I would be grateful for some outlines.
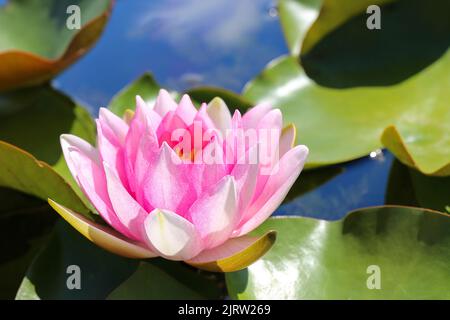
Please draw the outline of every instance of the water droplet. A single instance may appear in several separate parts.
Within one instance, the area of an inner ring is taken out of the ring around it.
[[[378,160],[384,160],[384,155],[382,149],[378,149],[373,151],[369,153],[370,158]]]
[[[273,18],[277,17],[278,15],[278,9],[275,5],[274,7],[270,7],[268,11],[269,16]]]

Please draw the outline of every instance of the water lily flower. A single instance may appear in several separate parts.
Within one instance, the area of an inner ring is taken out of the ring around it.
[[[98,137],[96,147],[73,135],[61,135],[61,143],[67,164],[78,185],[106,223],[99,224],[50,200],[50,204],[75,228],[96,244],[114,253],[131,258],[149,258],[159,256],[167,259],[183,261],[199,268],[214,271],[232,271],[244,268],[256,260],[270,248],[275,239],[275,232],[269,232],[259,238],[247,235],[266,220],[281,203],[303,168],[308,152],[306,145],[294,146],[295,127],[291,125],[282,130],[282,113],[268,104],[257,105],[242,115],[238,110],[232,115],[223,101],[217,98],[197,110],[186,94],[177,105],[166,90],[161,90],[154,105],[149,105],[137,95],[135,112],[128,112],[123,119],[102,107],[97,122]]]

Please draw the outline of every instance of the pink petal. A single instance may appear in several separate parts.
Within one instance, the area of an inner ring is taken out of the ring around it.
[[[143,222],[147,215],[147,213],[136,200],[131,197],[131,196],[121,183],[121,182],[109,165],[105,161],[104,166],[106,176],[108,192],[112,205],[117,216],[123,225],[132,233],[134,237],[142,241],[141,234],[142,226]]]
[[[154,134],[150,132],[146,132],[140,137],[139,144],[137,148],[137,152],[134,163],[133,168],[133,182],[135,186],[135,190],[134,194],[136,199],[139,203],[144,204],[145,200],[144,199],[145,195],[144,190],[142,187],[148,173],[151,168],[153,163],[158,159],[160,151],[159,145],[157,139]],[[149,211],[153,209],[152,207],[148,208],[145,208]]]
[[[242,118],[243,124],[244,129],[252,128],[256,128],[261,119],[268,113],[269,113],[272,108],[271,104],[261,103],[263,104],[259,104],[254,107],[250,109],[244,114]]]
[[[136,193],[137,189],[136,184],[136,167],[139,167],[138,163],[144,154],[151,153],[152,150],[158,150],[159,147],[156,135],[156,129],[161,121],[161,118],[154,111],[149,108],[141,98],[137,95],[136,100],[136,111],[131,121],[130,128],[125,140],[125,156],[125,169],[128,180],[130,192]],[[142,150],[142,146],[147,149]]]
[[[224,159],[223,150],[221,144],[215,136],[203,149],[195,153],[194,159],[194,163],[191,167],[191,172],[190,176],[198,177],[198,183],[194,186],[201,191],[215,184],[227,174],[227,167],[224,163]]]
[[[147,239],[151,247],[167,259],[176,260],[187,260],[192,258],[198,254],[202,249],[201,242],[193,224],[181,216],[168,210],[158,209],[154,209],[147,217],[144,222],[144,235]]]
[[[231,125],[231,130],[228,131],[224,140],[224,146],[225,162],[228,166],[228,169],[231,171],[234,165],[237,161],[239,156],[245,153],[246,146],[244,132],[242,125],[242,118],[239,110],[235,110],[232,118]]]
[[[65,159],[69,169],[73,177],[76,178],[77,174],[76,168],[72,160],[69,155],[69,148],[74,148],[85,155],[97,164],[100,164],[100,160],[99,158],[97,149],[90,144],[84,140],[74,135],[68,134],[62,134],[60,137],[60,141]]]
[[[124,160],[123,147],[129,128],[129,126],[120,118],[106,108],[100,108],[99,117],[97,121],[97,126],[98,136],[97,140],[98,144],[98,148],[102,161],[106,161],[111,167],[116,175],[119,176],[124,185],[128,186],[128,181],[125,170]]]
[[[253,197],[256,186],[257,181],[259,172],[258,158],[258,144],[248,149],[244,156],[239,159],[235,165],[231,173],[235,180],[238,193],[239,197],[239,210],[241,219],[245,217],[246,209],[250,203]]]
[[[278,207],[282,202],[302,170],[308,154],[308,147],[301,145],[299,145],[287,152],[282,158],[279,163],[274,169],[273,173],[269,178],[265,187],[260,196],[251,206],[248,210],[250,218],[246,221],[242,221],[240,227],[233,233],[233,237],[237,237],[248,233],[257,227],[271,215]]]
[[[159,114],[149,107],[143,99],[138,95],[136,97],[136,117],[141,124],[141,128],[150,129],[154,132],[156,132],[162,118]]]
[[[122,144],[125,140],[125,138],[129,128],[125,121],[107,109],[105,108],[100,108],[99,115],[99,120],[102,125],[110,130],[110,133],[114,135],[117,140]]]
[[[204,242],[206,248],[212,248],[221,244],[229,238],[237,222],[238,205],[236,189],[234,179],[230,176],[226,176],[209,191],[204,193],[192,206],[189,210],[191,220],[195,226]]]
[[[163,143],[158,158],[154,161],[149,169],[141,187],[144,193],[144,207],[148,210],[148,208],[159,208],[176,212],[183,215],[187,212],[187,210],[196,198],[195,192],[192,192],[187,174],[187,169],[178,156],[168,145],[167,143]]]
[[[162,89],[160,89],[158,96],[156,100],[155,105],[153,110],[157,113],[162,117],[164,117],[168,112],[173,111],[177,108],[177,105],[170,95],[166,90]]]
[[[258,132],[259,154],[259,159],[260,163],[259,168],[259,174],[257,184],[254,195],[254,199],[260,195],[266,183],[274,165],[279,162],[279,146],[282,124],[282,115],[280,109],[273,109],[261,119],[257,127]]]
[[[174,111],[169,111],[162,120],[158,128],[156,133],[158,138],[159,143],[162,145],[163,142],[166,142],[169,146],[174,147],[181,141],[173,139],[180,137],[174,135],[179,131],[186,133],[189,132],[188,127],[181,117],[177,115]]]
[[[106,122],[99,119],[97,122],[97,143],[100,156],[100,160],[105,162],[109,164],[114,172],[115,175],[119,176],[123,184],[128,187],[128,178],[126,174],[124,159],[124,154],[123,143],[112,129]]]
[[[213,121],[210,117],[208,112],[207,111],[208,107],[207,105],[203,103],[200,108],[198,112],[196,114],[194,118],[194,122],[197,121],[201,123],[202,125],[203,130],[211,130],[216,129],[216,127]]]
[[[62,137],[63,143],[62,143],[65,150],[66,161],[72,169],[74,177],[83,192],[106,222],[118,231],[128,237],[133,238],[133,237],[119,220],[115,214],[108,196],[105,175],[103,171],[98,164],[98,155],[93,156],[92,152],[86,153],[83,152],[75,146],[70,146],[70,139]]]
[[[190,98],[186,93],[182,98],[176,110],[175,111],[176,115],[178,116],[188,125],[192,123],[197,113],[197,109],[194,106]]]

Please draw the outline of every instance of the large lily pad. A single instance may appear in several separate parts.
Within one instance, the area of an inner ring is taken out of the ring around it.
[[[270,219],[255,232],[260,234],[272,229],[277,230],[279,235],[277,242],[269,253],[247,269],[242,271],[226,275],[228,289],[232,298],[245,299],[448,299],[450,295],[450,216],[438,212],[406,207],[376,207],[361,210],[351,213],[344,220],[333,222],[297,217],[279,217]],[[379,290],[376,278],[380,274]]]
[[[450,52],[422,72],[395,86],[379,88],[355,88],[339,90],[320,86],[311,80],[293,57],[283,57],[274,62],[245,88],[244,97],[254,102],[268,102],[282,109],[286,121],[294,123],[297,128],[299,142],[307,145],[310,149],[307,167],[314,167],[347,161],[363,156],[381,147],[380,137],[384,129],[394,123],[401,131],[422,141],[420,155],[427,154],[425,158],[434,161],[421,161],[422,165],[417,168],[428,174],[442,173],[442,169],[448,165],[450,150],[450,115],[447,104],[450,98],[449,88]],[[404,143],[408,146],[419,142],[411,140]],[[397,155],[396,148],[390,148]]]
[[[100,0],[96,1],[84,0],[11,0],[5,5],[0,8],[0,60],[0,90],[8,90],[13,88],[38,84],[50,79],[84,54],[95,42],[100,35],[108,19],[112,5],[112,0]],[[80,9],[81,29],[68,29],[66,22],[72,12],[67,13],[67,8],[72,5],[77,5]]]

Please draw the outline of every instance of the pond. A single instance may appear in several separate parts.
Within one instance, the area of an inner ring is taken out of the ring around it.
[[[164,88],[182,91],[194,86],[206,84],[223,87],[239,93],[246,83],[253,78],[273,59],[288,53],[273,0],[244,0],[237,2],[221,0],[207,2],[203,0],[173,1],[130,1],[118,0],[103,35],[90,53],[84,57],[56,79],[54,85],[89,107],[91,113],[95,115],[99,107],[105,106],[116,92],[146,71],[150,71]],[[278,215],[300,215],[326,219],[339,219],[352,209],[383,204],[390,168],[394,157],[386,151],[380,152],[374,151],[371,156],[349,163],[318,171],[312,171],[302,174],[283,205],[273,214]]]

